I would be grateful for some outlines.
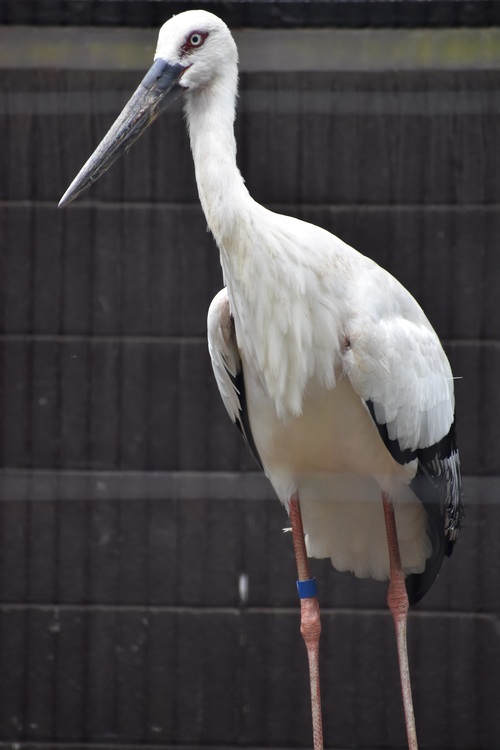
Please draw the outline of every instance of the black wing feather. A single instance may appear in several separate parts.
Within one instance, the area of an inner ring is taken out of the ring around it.
[[[238,416],[235,423],[237,427],[244,439],[249,449],[261,470],[264,471],[261,459],[255,444],[248,415],[245,386],[244,379],[243,370],[241,369],[234,375],[229,372],[226,367],[226,371],[233,384],[239,396],[240,407]],[[233,316],[231,315],[230,319],[231,329],[231,334],[236,342],[236,336]]]
[[[460,530],[464,513],[461,497],[461,482],[459,456],[456,441],[455,422],[452,423],[449,433],[434,445],[427,448],[414,450],[402,450],[397,440],[390,440],[386,424],[377,423],[373,402],[365,401],[368,409],[384,443],[395,460],[402,464],[418,459],[417,472],[410,485],[413,492],[421,501],[427,511],[427,530],[432,546],[432,553],[426,564],[425,570],[420,574],[409,574],[406,579],[406,586],[410,604],[416,604],[430,589],[440,570],[444,556],[450,556]]]
[[[248,416],[244,379],[242,370],[235,376],[228,373],[233,383],[239,394],[240,406],[240,411],[237,419],[235,423],[237,427],[244,439],[251,453],[262,471],[264,471],[261,459],[255,444]]]

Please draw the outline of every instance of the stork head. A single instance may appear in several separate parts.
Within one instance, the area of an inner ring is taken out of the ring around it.
[[[237,58],[236,46],[228,28],[217,16],[202,10],[185,11],[167,21],[160,30],[154,63],[121,113],[92,155],[79,172],[61,199],[59,207],[69,203],[94,182],[135,142],[144,131],[180,93],[190,96],[213,85],[228,68],[236,70]]]
[[[180,66],[183,70],[179,83],[180,87],[191,92],[195,92],[208,86],[219,77],[229,67],[234,67],[237,62],[237,49],[231,34],[225,23],[215,15],[203,10],[185,11],[167,21],[160,30],[154,61],[162,60],[173,66]]]

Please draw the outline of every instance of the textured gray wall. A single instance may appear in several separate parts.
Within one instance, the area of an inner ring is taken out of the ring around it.
[[[205,310],[221,283],[219,260],[198,203],[187,137],[179,110],[168,112],[92,190],[65,211],[55,209],[58,198],[137,84],[138,72],[10,67],[0,75],[0,275],[2,500],[0,504],[0,747],[109,748],[125,742],[127,746],[306,747],[310,744],[305,654],[299,634],[292,543],[281,531],[287,520],[224,412],[212,379],[205,340]],[[463,537],[431,592],[411,615],[409,638],[420,746],[429,750],[498,750],[500,682],[499,443],[500,318],[498,314],[500,210],[500,71],[496,70],[383,70],[353,71],[243,72],[237,127],[240,167],[256,200],[324,226],[392,271],[420,301],[443,339],[456,375],[458,425],[468,505]],[[327,747],[405,748],[405,740],[392,625],[385,608],[385,585],[338,574],[323,562],[314,564],[324,608],[323,661],[325,732]],[[248,576],[249,596],[243,602],[238,587],[241,574]]]

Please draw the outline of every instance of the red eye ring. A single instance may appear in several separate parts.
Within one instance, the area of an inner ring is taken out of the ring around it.
[[[193,31],[188,35],[182,48],[185,53],[188,53],[195,49],[201,47],[204,43],[209,33],[197,31]]]

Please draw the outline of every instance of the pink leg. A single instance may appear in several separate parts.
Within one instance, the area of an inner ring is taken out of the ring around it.
[[[405,583],[405,578],[401,562],[393,505],[387,496],[382,492],[383,505],[387,536],[390,564],[390,581],[387,600],[395,625],[401,684],[409,750],[418,750],[409,668],[406,633],[407,629],[407,617],[409,606]]]
[[[319,604],[314,590],[308,595],[301,592],[301,632],[304,639],[307,651],[309,667],[314,750],[323,750],[323,737],[319,669],[319,641],[321,629]],[[306,551],[299,500],[296,496],[291,499],[289,512],[290,516],[299,583],[303,581],[311,581]]]

